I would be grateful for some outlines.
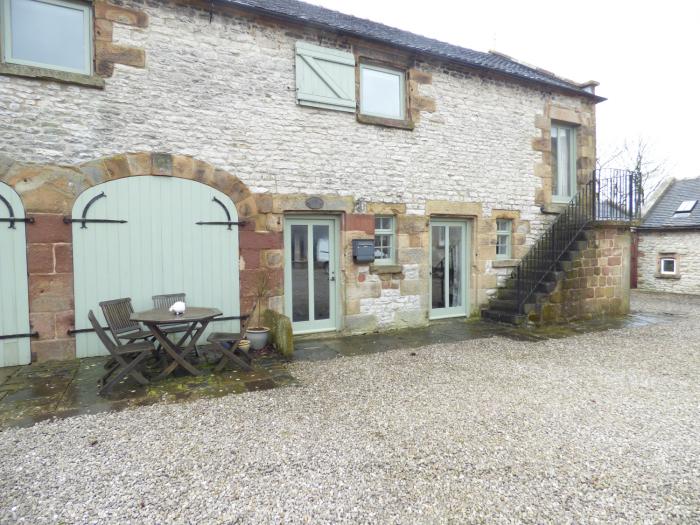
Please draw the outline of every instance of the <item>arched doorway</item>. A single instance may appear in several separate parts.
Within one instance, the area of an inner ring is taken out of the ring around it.
[[[30,330],[28,300],[28,284],[25,225],[24,220],[24,208],[19,196],[10,186],[0,182],[0,367],[28,364],[31,359],[29,334]]]
[[[225,317],[239,316],[238,228],[224,223],[236,221],[238,216],[234,202],[224,193],[210,186],[183,178],[158,176],[132,176],[103,183],[86,190],[75,201],[72,212],[74,222],[72,228],[74,269],[75,323],[78,333],[76,341],[76,357],[85,357],[105,354],[104,350],[93,333],[80,333],[81,329],[88,328],[87,316],[90,309],[102,320],[99,301],[130,296],[135,310],[152,308],[152,296],[157,294],[186,292],[188,304],[220,308]],[[215,330],[238,331],[237,319],[212,323]],[[80,222],[83,217],[90,222]]]

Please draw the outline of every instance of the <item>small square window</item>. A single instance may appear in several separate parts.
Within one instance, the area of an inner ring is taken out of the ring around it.
[[[672,275],[676,274],[676,260],[673,258],[660,258],[660,273],[664,275]]]
[[[88,75],[92,73],[92,13],[90,4],[76,1],[56,0],[0,0],[3,56],[2,60],[7,63],[38,67]]]
[[[502,260],[512,258],[512,220],[508,219],[497,219],[496,259]]]
[[[389,69],[366,64],[360,64],[360,114],[371,116],[399,120],[405,119],[405,83],[404,72],[397,70]]]
[[[388,216],[377,216],[375,219],[375,248],[374,250],[375,262],[379,264],[391,264],[394,262],[395,242],[394,217]]]

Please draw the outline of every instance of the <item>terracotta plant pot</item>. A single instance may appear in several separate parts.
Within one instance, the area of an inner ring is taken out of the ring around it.
[[[246,338],[250,341],[250,345],[253,350],[259,350],[265,347],[268,344],[270,328],[266,327],[255,327],[253,328],[249,328],[246,333]]]

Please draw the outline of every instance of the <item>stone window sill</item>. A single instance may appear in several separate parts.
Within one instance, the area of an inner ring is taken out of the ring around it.
[[[32,66],[6,63],[0,63],[0,75],[7,75],[46,80],[51,80],[66,83],[101,89],[105,87],[105,82],[103,78],[97,75],[87,75],[60,71]]]
[[[374,274],[393,274],[402,273],[403,269],[402,270],[402,265],[378,264],[370,264],[370,272]]]
[[[568,203],[559,203],[551,202],[553,203],[544,204],[541,208],[541,212],[545,214],[561,214],[567,207]]]
[[[677,274],[666,274],[656,273],[654,278],[661,279],[668,279],[677,280],[681,279],[681,276]]]
[[[370,116],[357,113],[356,116],[358,122],[362,123],[402,129],[409,130],[413,130],[415,126],[413,122],[407,119],[401,120]]]
[[[519,261],[515,259],[500,259],[496,260],[492,260],[492,267],[495,268],[505,268],[514,267],[518,265]]]

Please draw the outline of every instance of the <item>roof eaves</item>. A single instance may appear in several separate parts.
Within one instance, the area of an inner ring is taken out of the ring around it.
[[[690,225],[682,225],[676,226],[668,225],[646,226],[641,225],[636,227],[637,230],[642,231],[685,231],[696,230],[700,231],[700,224],[692,224]]]

